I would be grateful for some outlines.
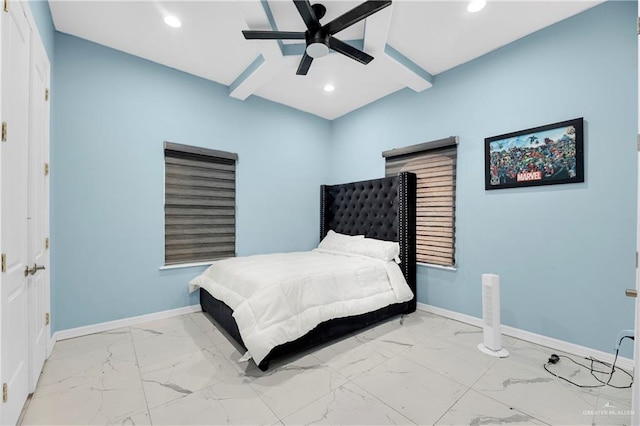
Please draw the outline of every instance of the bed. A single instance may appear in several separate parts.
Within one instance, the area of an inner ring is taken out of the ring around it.
[[[247,319],[245,305],[239,305],[224,292],[210,290],[217,298],[200,285],[210,268],[191,282],[192,288],[199,287],[201,308],[242,347],[247,348],[240,331],[242,329],[258,367],[263,371],[267,370],[271,360],[330,341],[396,316],[412,312],[416,310],[415,243],[415,219],[416,177],[411,173],[402,173],[396,176],[337,185],[322,185],[320,201],[320,241],[325,242],[336,233],[347,236],[363,236],[369,241],[379,241],[381,246],[388,242],[398,242],[399,252],[396,269],[409,287],[401,302],[381,302],[384,296],[376,294],[372,296],[385,305],[377,308],[361,308],[358,314],[334,317],[311,327],[300,337],[274,345],[256,357],[255,336],[247,332]],[[287,269],[290,264],[304,264],[306,253],[290,253],[286,259],[282,254],[264,255],[273,262],[274,268]],[[322,242],[320,248],[315,250],[309,268],[313,269],[316,258],[334,255],[330,250],[321,250]],[[358,277],[358,282],[369,286],[369,278]],[[303,286],[296,282],[295,292],[291,293],[297,295]],[[356,263],[364,260],[355,255],[350,261]],[[282,305],[281,301],[272,306],[279,310]],[[298,321],[288,319],[289,324],[298,325]],[[262,303],[260,297],[253,297],[258,304]],[[234,259],[229,260],[232,264],[243,261]],[[392,262],[384,262],[388,271]],[[254,275],[261,276],[259,266]],[[217,281],[227,280],[219,275]],[[235,318],[234,311],[229,305],[236,306]],[[336,257],[336,265],[340,264],[340,259]],[[340,303],[336,303],[338,313]]]

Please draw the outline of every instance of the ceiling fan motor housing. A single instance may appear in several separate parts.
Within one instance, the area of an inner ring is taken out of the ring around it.
[[[330,35],[323,28],[319,28],[315,33],[311,34],[311,32],[307,31],[306,49],[306,53],[313,58],[319,58],[325,56],[329,53],[329,39]]]

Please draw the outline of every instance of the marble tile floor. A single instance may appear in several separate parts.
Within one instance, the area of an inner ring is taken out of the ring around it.
[[[21,425],[60,424],[181,425],[185,424],[284,425],[320,424],[369,425],[489,425],[493,424],[606,425],[630,425],[631,390],[610,388],[580,389],[547,373],[542,366],[554,350],[508,337],[502,340],[512,355],[502,360],[481,354],[475,347],[483,338],[479,328],[434,315],[421,312],[394,319],[336,342],[272,363],[268,372],[261,372],[252,361],[238,362],[243,354],[202,312],[58,342],[45,366],[37,387],[21,418]],[[585,385],[596,383],[588,371],[562,360],[553,368],[560,374]],[[611,383],[621,385],[629,378],[616,373]]]

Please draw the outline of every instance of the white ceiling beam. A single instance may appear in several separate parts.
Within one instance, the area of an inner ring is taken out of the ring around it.
[[[364,50],[376,58],[377,66],[382,69],[392,78],[417,92],[424,90],[431,87],[432,76],[400,53],[386,44],[393,15],[394,4],[368,17],[365,24],[364,45]]]
[[[282,70],[283,64],[283,54],[277,40],[258,40],[254,41],[246,41],[254,43],[260,51],[261,55],[241,73],[229,87],[229,92],[230,96],[237,99],[244,100],[256,91],[264,84],[273,78]],[[239,10],[247,25],[247,29],[256,30],[271,30],[272,28],[264,7],[260,1],[241,1],[237,3]]]
[[[389,30],[393,13],[394,4],[391,5],[380,11],[368,17],[365,22],[364,43],[364,51],[374,56],[378,54],[383,53],[388,37]]]
[[[247,30],[272,30],[272,28],[264,7],[259,0],[257,1],[241,1],[237,2],[239,10],[247,25]],[[267,63],[272,60],[281,60],[283,55],[277,40],[248,40],[247,42],[255,43]]]
[[[385,45],[384,54],[379,55],[389,70],[391,76],[398,79],[408,87],[417,92],[419,92],[432,87],[433,76],[413,62],[401,53],[389,45]]]
[[[247,74],[244,73],[239,76],[229,88],[229,95],[234,98],[241,100],[244,100],[256,92],[259,88],[282,72],[283,65],[283,61],[263,61],[253,69],[247,68]],[[261,57],[256,60],[257,62]]]

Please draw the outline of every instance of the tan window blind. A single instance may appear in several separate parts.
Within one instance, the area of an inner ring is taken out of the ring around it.
[[[237,154],[165,142],[164,148],[165,158],[165,265],[206,261],[235,256],[235,179]]]
[[[417,177],[417,220],[416,235],[417,261],[419,262],[444,266],[455,266],[455,205],[456,183],[457,138],[452,137],[445,139],[403,148],[386,151],[382,154],[386,159],[386,176],[392,176],[404,171],[414,172]]]

